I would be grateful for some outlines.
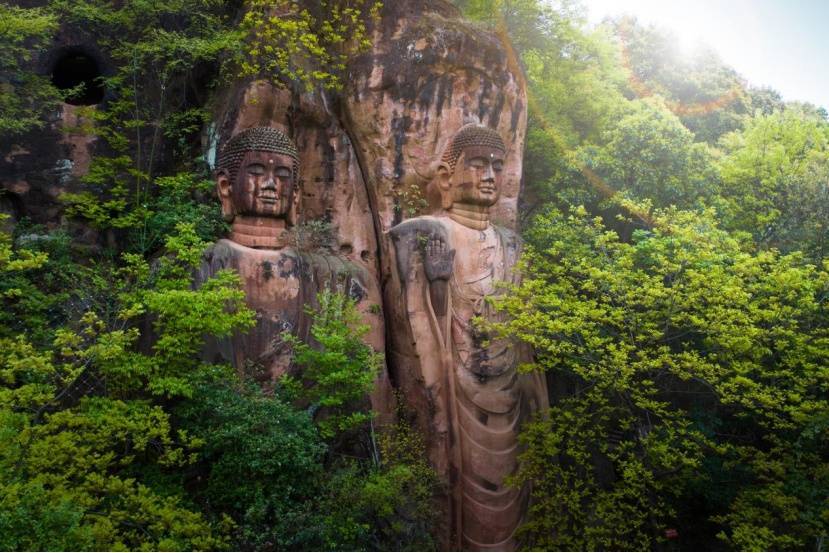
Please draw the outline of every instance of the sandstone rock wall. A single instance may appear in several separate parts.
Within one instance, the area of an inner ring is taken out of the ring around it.
[[[495,211],[495,222],[514,229],[521,178],[523,148],[526,129],[526,93],[523,78],[505,46],[498,37],[464,21],[450,3],[439,1],[421,2],[386,2],[380,22],[374,28],[372,50],[351,62],[342,99],[345,125],[354,139],[381,233],[417,212],[433,212],[437,207],[436,196],[428,187],[448,140],[464,123],[480,123],[497,129],[509,147],[505,164],[508,173],[500,201]],[[429,207],[422,208],[415,202],[419,198],[426,200]]]
[[[376,228],[387,330],[386,351],[391,380],[402,392],[425,437],[432,463],[445,478],[448,471],[443,432],[433,414],[441,411],[435,391],[424,388],[423,367],[439,361],[419,356],[410,323],[416,315],[407,311],[402,281],[407,276],[397,274],[388,230],[397,223],[417,215],[439,213],[439,199],[432,182],[443,151],[457,130],[466,123],[478,123],[496,129],[507,145],[504,184],[499,202],[493,210],[493,222],[515,230],[517,200],[520,189],[526,124],[526,92],[522,74],[500,38],[462,20],[456,10],[446,2],[387,2],[381,20],[374,30],[372,50],[352,62],[343,97],[342,119],[353,140],[365,181]]]
[[[427,442],[431,460],[445,479],[447,466],[433,418],[436,398],[423,386],[422,366],[430,360],[419,357],[404,300],[403,275],[398,275],[389,230],[406,219],[440,213],[440,202],[432,181],[447,143],[463,124],[478,123],[496,130],[506,143],[505,177],[500,199],[493,211],[493,222],[515,231],[527,118],[526,88],[519,65],[499,36],[464,21],[456,9],[443,0],[385,0],[379,20],[370,24],[371,47],[348,64],[342,91],[306,93],[262,80],[239,82],[216,93],[213,123],[205,133],[204,148],[209,162],[215,162],[216,148],[239,131],[256,126],[276,127],[289,135],[298,146],[301,172],[301,196],[292,218],[298,230],[321,222],[333,229],[333,243],[324,246],[367,275],[359,306],[365,321],[371,325],[370,344],[386,355],[387,370],[381,375],[372,401],[376,409],[388,417],[391,412],[393,386],[399,389]],[[1,147],[0,186],[9,193],[0,199],[0,211],[53,224],[61,219],[60,192],[79,189],[78,177],[86,171],[95,146],[94,136],[71,131],[79,125],[77,108],[66,105],[47,129]]]
[[[11,140],[0,141],[0,209],[18,219],[25,217],[35,223],[51,227],[68,222],[63,219],[64,204],[59,200],[63,192],[77,192],[85,189],[78,179],[88,171],[90,161],[98,146],[91,117],[84,116],[84,109],[93,110],[97,107],[62,104],[54,111],[48,114],[43,128],[33,130]],[[97,46],[94,38],[82,29],[63,24],[57,34],[51,47],[46,52],[34,52],[27,68],[40,75],[49,75],[61,58],[69,53],[82,53],[96,63],[102,75],[111,74],[111,62]],[[93,240],[95,234],[86,229],[77,228],[86,241]],[[38,2],[20,1],[11,3],[30,8]]]
[[[377,239],[365,181],[348,134],[331,108],[334,99],[318,92],[300,93],[259,80],[246,83],[240,83],[223,93],[218,101],[214,129],[208,137],[208,150],[212,150],[210,143],[221,144],[242,130],[253,127],[274,127],[288,134],[296,143],[300,158],[300,197],[293,218],[296,226],[291,230],[297,235],[313,230],[308,224],[321,223],[333,231],[334,243],[317,245],[299,244],[299,248],[328,248],[367,275],[363,282],[365,289],[359,291],[358,309],[371,330],[366,339],[378,351],[385,351],[385,326],[382,305]],[[378,380],[372,405],[386,419],[392,411],[388,372],[384,371]]]

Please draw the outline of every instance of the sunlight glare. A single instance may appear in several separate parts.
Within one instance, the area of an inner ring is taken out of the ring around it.
[[[652,24],[669,31],[676,37],[678,50],[684,55],[690,55],[703,47],[713,48],[728,65],[744,66],[747,51],[751,53],[750,65],[761,64],[767,47],[762,39],[762,26],[757,13],[757,4],[749,0],[699,0],[692,2],[657,0],[584,0],[590,22],[596,24],[608,16],[632,15],[642,24]]]

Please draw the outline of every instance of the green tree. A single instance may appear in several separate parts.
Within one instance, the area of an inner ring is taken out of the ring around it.
[[[330,476],[320,493],[320,505],[315,517],[309,517],[307,531],[310,548],[322,550],[411,551],[432,551],[438,548],[433,534],[439,523],[439,514],[434,507],[434,496],[439,490],[437,475],[428,462],[422,437],[405,422],[405,416],[391,428],[384,428],[380,434],[377,460],[370,463],[357,461],[345,457],[338,459],[328,471]]]
[[[402,422],[390,428],[376,428],[366,400],[373,387],[382,358],[361,340],[368,328],[361,324],[353,301],[340,292],[324,291],[318,297],[319,310],[308,310],[313,320],[308,344],[286,334],[293,345],[297,371],[294,377],[283,376],[273,391],[266,394],[257,384],[228,381],[203,385],[176,411],[183,429],[202,442],[201,456],[186,480],[186,486],[213,521],[226,514],[236,523],[232,538],[235,548],[262,550],[368,550],[433,549],[432,529],[435,521],[431,502],[437,486],[437,478],[426,459],[422,441]]]
[[[759,115],[748,122],[744,131],[732,133],[722,138],[721,146],[725,153],[718,165],[722,180],[722,216],[728,228],[748,233],[760,248],[778,248],[784,251],[802,250],[818,263],[826,255],[829,212],[829,190],[826,185],[829,180],[829,126],[826,122],[807,117],[794,108],[768,115]]]
[[[814,546],[827,535],[827,460],[825,442],[827,403],[824,391],[829,339],[825,309],[829,272],[804,263],[801,254],[747,253],[736,239],[719,229],[711,211],[701,214],[626,203],[625,208],[640,215],[651,213],[648,228],[636,232],[629,243],[578,208],[567,215],[554,211],[540,218],[528,233],[530,242],[524,262],[525,280],[500,303],[514,318],[501,329],[535,347],[538,368],[550,371],[562,397],[545,418],[528,425],[522,436],[526,448],[515,484],[532,480],[534,502],[522,535],[529,547],[551,549],[653,549],[662,538],[664,529],[709,523],[708,535],[689,533],[688,547],[716,547],[714,535],[737,549],[800,549]],[[685,506],[696,505],[702,512],[691,513]]]
[[[370,47],[366,23],[378,17],[382,2],[370,0],[335,1],[323,0],[300,2],[285,0],[252,0],[246,4],[240,28],[245,37],[244,44],[235,54],[236,75],[260,77],[296,83],[309,93],[317,87],[327,89],[339,89],[347,60],[352,56]]]
[[[749,88],[749,92],[751,99],[752,112],[756,113],[758,109],[762,115],[770,115],[777,111],[784,111],[785,105],[779,92],[769,87],[761,87],[759,88]]]
[[[693,135],[658,98],[644,101],[634,101],[620,107],[617,121],[607,126],[600,140],[600,145],[588,145],[581,148],[577,156],[611,192],[624,192],[635,198],[652,200],[657,207],[675,205],[684,208],[696,207],[702,201],[716,194],[716,173],[713,166],[713,157],[706,144],[694,142]]]
[[[690,55],[685,55],[679,50],[677,38],[666,30],[651,25],[645,26],[638,23],[635,18],[623,17],[607,22],[611,32],[616,38],[621,52],[621,61],[627,77],[626,94],[629,98],[643,98],[655,95],[663,97],[670,108],[694,135],[696,140],[713,144],[725,133],[740,129],[745,116],[750,113],[751,100],[744,81],[734,69],[724,64],[714,51],[703,47]]]
[[[373,389],[376,377],[382,365],[382,355],[376,352],[361,339],[371,329],[363,323],[353,301],[344,294],[325,290],[317,295],[318,309],[305,308],[313,319],[310,344],[303,342],[291,334],[285,334],[286,341],[292,344],[294,351],[294,360],[299,369],[302,383],[308,383],[298,394],[312,403],[312,410],[321,409],[316,420],[322,436],[328,438],[369,421],[371,414],[354,408],[359,402],[363,402]],[[300,383],[292,379],[283,378],[283,385],[296,389]]]
[[[167,241],[168,255],[153,268],[140,258],[127,256],[123,267],[112,270],[117,287],[108,293],[110,310],[90,311],[54,330],[52,343],[34,345],[27,337],[32,331],[20,325],[15,336],[6,331],[0,341],[0,503],[4,506],[0,524],[3,546],[8,549],[220,549],[225,547],[226,521],[211,523],[189,506],[181,487],[161,485],[147,476],[154,471],[178,471],[192,462],[199,441],[175,429],[164,403],[193,393],[194,386],[227,373],[219,368],[201,364],[197,355],[205,335],[224,336],[250,326],[252,319],[238,287],[238,277],[224,272],[198,290],[191,290],[189,275],[205,244],[199,241],[192,227],[181,225]],[[48,262],[48,254],[14,248],[6,234],[0,237],[0,277],[11,273],[26,280]],[[138,349],[138,316],[152,314],[157,339],[150,354]],[[6,291],[5,300],[13,302],[20,296]]]
[[[0,82],[0,137],[7,139],[33,129],[41,128],[44,124],[44,115],[50,110],[55,110],[62,96],[46,77],[38,75],[34,70],[34,59],[48,44],[58,27],[58,20],[55,15],[41,8],[23,8],[4,4],[0,5]]]
[[[308,547],[303,541],[304,519],[313,514],[314,500],[325,477],[323,461],[327,449],[307,412],[296,408],[279,397],[266,395],[257,384],[229,382],[205,384],[185,403],[176,410],[183,428],[203,441],[198,463],[188,478],[188,487],[195,490],[195,497],[212,519],[219,520],[225,515],[231,516],[236,523],[233,536],[234,547],[243,550],[288,550]]]

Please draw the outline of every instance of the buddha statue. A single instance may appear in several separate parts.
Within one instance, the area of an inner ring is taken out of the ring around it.
[[[448,514],[451,522],[451,547],[475,550],[509,550],[515,548],[514,535],[528,504],[528,489],[507,488],[504,480],[517,470],[519,426],[536,411],[548,408],[546,383],[540,374],[518,374],[516,366],[530,358],[525,348],[482,332],[475,323],[475,317],[494,322],[502,319],[488,301],[499,294],[498,283],[515,283],[520,279],[514,268],[520,254],[520,241],[514,233],[489,222],[490,211],[499,199],[506,148],[497,131],[472,123],[461,128],[451,140],[438,167],[435,182],[440,193],[442,211],[435,216],[423,216],[404,221],[390,230],[406,311],[420,372],[414,379],[425,387],[430,401],[431,427],[436,437],[430,444],[432,462],[448,483],[450,491]]]
[[[283,338],[285,331],[307,340],[311,322],[305,306],[317,307],[316,295],[324,288],[343,291],[359,303],[367,296],[368,275],[365,270],[325,249],[305,250],[297,246],[291,232],[296,220],[300,185],[299,156],[294,142],[278,128],[254,127],[240,132],[228,140],[219,153],[216,170],[216,184],[224,218],[232,224],[229,239],[220,240],[206,251],[199,278],[202,282],[220,269],[232,268],[240,274],[248,306],[256,312],[256,324],[252,331],[209,345],[207,355],[212,360],[230,362],[240,371],[249,366],[264,369],[260,377],[266,381],[276,379],[290,369],[292,350]]]

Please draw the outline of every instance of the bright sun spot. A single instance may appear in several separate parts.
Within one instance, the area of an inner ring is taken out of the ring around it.
[[[676,37],[678,49],[684,54],[690,54],[705,45],[717,52],[721,59],[746,77],[754,84],[769,84],[780,87],[788,76],[781,74],[779,67],[775,72],[770,72],[770,60],[780,54],[770,40],[768,25],[769,14],[764,12],[764,5],[753,0],[699,0],[683,2],[676,0],[584,0],[590,22],[596,24],[606,17],[632,15],[643,25],[653,24],[672,33]]]
[[[597,24],[605,16],[633,15],[643,24],[653,24],[671,31],[677,40],[677,46],[683,54],[690,54],[701,46],[708,46],[714,48],[726,62],[733,61],[728,59],[733,52],[743,50],[748,42],[754,43],[752,47],[763,47],[752,35],[752,31],[758,27],[755,10],[750,0],[734,0],[727,2],[706,1],[684,2],[660,0],[585,0],[590,21]],[[734,28],[735,20],[742,22],[739,29]]]
[[[829,47],[829,42],[824,26],[829,17],[829,2],[825,0],[583,0],[590,24],[596,24],[605,18],[631,14],[643,25],[655,25],[670,32],[676,38],[678,51],[689,55],[703,45],[714,50],[725,64],[732,67],[753,86],[769,86],[781,92],[785,100],[803,100],[829,107],[829,74],[825,70],[825,53]]]

